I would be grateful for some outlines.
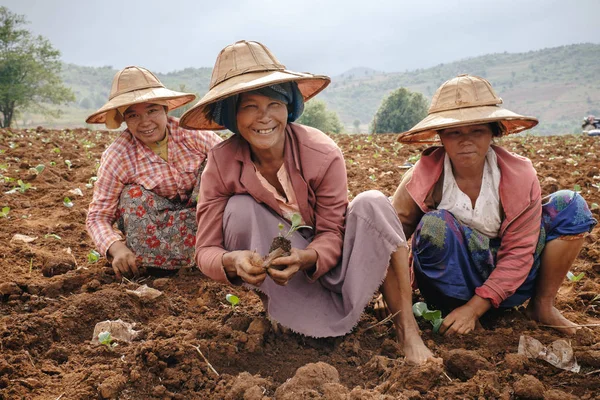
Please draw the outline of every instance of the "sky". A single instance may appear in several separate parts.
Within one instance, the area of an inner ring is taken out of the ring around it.
[[[14,13],[24,15],[30,23],[26,27],[35,34],[44,36],[60,51],[63,62],[87,66],[111,66],[117,70],[129,65],[143,66],[156,73],[166,73],[190,67],[213,67],[216,58],[222,48],[239,40],[256,40],[267,46],[288,69],[335,76],[355,67],[368,67],[379,71],[394,72],[424,68],[484,54],[505,52],[514,53],[579,43],[600,43],[600,0],[408,0],[215,0],[0,0],[0,4]]]

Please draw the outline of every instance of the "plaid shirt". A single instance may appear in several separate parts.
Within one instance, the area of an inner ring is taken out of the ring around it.
[[[168,143],[168,162],[164,161],[149,148],[137,139],[127,130],[121,133],[103,153],[95,185],[93,199],[90,204],[86,224],[88,232],[101,253],[106,256],[107,250],[115,241],[122,240],[122,236],[112,227],[117,218],[119,198],[125,185],[132,184],[140,185],[160,196],[170,199],[178,198],[182,201],[188,200],[197,181],[197,173],[211,148],[223,140],[212,131],[187,130],[179,127],[178,118],[168,117],[169,138]]]

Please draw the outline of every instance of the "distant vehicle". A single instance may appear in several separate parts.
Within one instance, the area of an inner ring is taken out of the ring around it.
[[[600,136],[600,118],[597,118],[592,115],[587,116],[589,117],[585,117],[582,125],[583,133],[587,134],[589,136]]]

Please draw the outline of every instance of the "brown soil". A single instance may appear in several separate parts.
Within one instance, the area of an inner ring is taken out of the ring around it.
[[[100,155],[114,136],[82,130],[49,131],[42,128],[34,130],[0,130],[0,174],[35,186],[24,193],[4,194],[17,183],[0,180],[0,207],[11,207],[7,218],[0,218],[0,399],[93,399],[97,398],[148,399],[494,399],[541,398],[552,399],[593,399],[600,393],[600,327],[585,328],[570,340],[582,369],[579,374],[563,371],[543,361],[527,359],[516,354],[520,335],[527,334],[547,345],[563,336],[526,319],[521,307],[484,321],[484,331],[461,337],[445,337],[433,334],[429,322],[420,321],[423,339],[431,349],[445,360],[444,365],[428,364],[418,367],[405,365],[390,326],[377,326],[372,305],[367,308],[355,330],[344,337],[319,340],[275,329],[265,317],[259,297],[241,288],[224,286],[208,280],[198,270],[184,269],[169,277],[151,276],[137,282],[117,282],[106,260],[87,260],[93,246],[85,230],[85,217],[92,190],[85,186],[96,172]],[[545,194],[579,185],[589,204],[600,203],[598,138],[563,136],[542,138],[535,137],[502,139],[502,146],[533,159]],[[402,166],[423,148],[397,145],[391,135],[368,136],[335,136],[346,157],[351,196],[367,189],[378,189],[391,196],[406,169]],[[600,261],[599,230],[594,229],[573,268],[573,273],[586,272],[579,282],[564,282],[556,303],[568,318],[580,324],[599,324],[600,309]],[[118,319],[135,324],[140,333],[132,343],[121,343],[113,349],[90,343],[96,322]],[[138,287],[140,282],[165,293],[154,300],[142,300],[125,292]],[[227,293],[236,294],[241,300],[234,311],[224,298]],[[17,233],[37,238],[29,243],[10,239]],[[38,176],[29,169],[43,163],[46,169]],[[62,204],[66,196],[75,204],[71,209]],[[78,187],[84,196],[68,192]],[[72,161],[69,169],[64,160]]]

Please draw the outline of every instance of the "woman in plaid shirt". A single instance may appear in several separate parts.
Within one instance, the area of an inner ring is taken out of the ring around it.
[[[118,129],[124,121],[127,127],[103,153],[86,224],[89,233],[101,253],[109,259],[118,278],[124,275],[137,275],[140,267],[152,267],[164,269],[176,269],[193,263],[196,230],[195,209],[200,178],[208,151],[223,140],[212,131],[187,130],[180,127],[178,119],[168,116],[167,112],[193,101],[196,95],[167,90],[153,73],[143,68],[132,66],[119,71],[114,77],[108,102],[85,121],[89,123],[104,123],[109,129]],[[112,228],[116,221],[119,230]]]

